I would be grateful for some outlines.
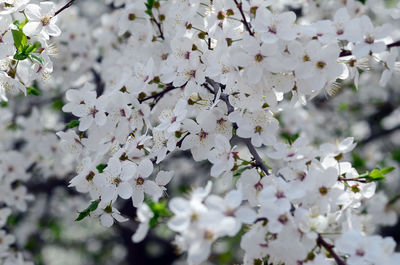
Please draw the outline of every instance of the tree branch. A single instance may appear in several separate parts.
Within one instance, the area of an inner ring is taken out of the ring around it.
[[[55,17],[56,16],[64,10],[68,8],[72,5],[75,0],[70,0],[68,3],[55,12],[54,16],[52,17]]]
[[[248,138],[237,137],[241,139],[243,143],[245,143],[249,151],[253,157],[254,158],[256,167],[258,167],[263,170],[266,175],[270,175],[270,173],[267,167],[264,163],[262,159],[255,148],[251,142],[252,141]],[[206,78],[206,82],[210,84],[214,89],[213,91],[207,84],[203,84],[209,91],[215,95],[217,95],[218,91],[218,89],[221,89],[221,84],[218,83],[211,79],[207,77]],[[221,91],[220,98],[220,99],[226,103],[228,110],[228,114],[229,114],[234,111],[234,107],[232,105],[229,101],[229,96]],[[233,123],[233,126],[236,130],[238,127],[236,123]]]
[[[339,57],[343,57],[352,55],[352,51],[348,50],[342,50],[339,55]],[[393,47],[397,47],[400,46],[400,40],[386,45],[387,47],[387,49],[389,49]]]
[[[161,23],[160,23],[153,17],[152,16],[151,21],[155,23],[159,31],[160,35],[157,37],[159,37],[164,40],[165,39],[164,36],[163,31],[161,27]]]
[[[171,84],[167,86],[167,88],[160,92],[144,98],[142,99],[138,99],[139,102],[142,103],[146,101],[154,98],[157,103],[164,95],[170,91],[180,88],[181,88],[185,87],[186,83],[182,86],[178,87],[176,87]]]
[[[243,11],[242,4],[242,2],[239,3],[237,0],[234,0],[235,3],[242,17],[242,20],[241,21],[244,25],[247,30],[251,36],[254,36],[254,32],[252,32],[252,31],[249,24],[246,19],[245,15]]]
[[[342,260],[339,256],[334,250],[334,246],[330,244],[323,239],[320,234],[318,234],[317,243],[319,245],[324,247],[335,260],[338,265],[346,265],[345,261]]]
[[[363,140],[358,143],[359,146],[364,145],[372,141],[376,140],[380,138],[388,135],[398,130],[400,130],[400,125],[397,126],[391,129],[387,130],[383,130],[375,134],[370,135],[369,137]]]

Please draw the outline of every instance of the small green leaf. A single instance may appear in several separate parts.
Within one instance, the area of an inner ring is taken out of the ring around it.
[[[154,5],[155,0],[147,0],[147,3],[145,3],[146,8],[145,13],[151,16],[153,16],[152,9]]]
[[[35,43],[29,46],[26,47],[28,48],[26,48],[24,53],[27,54],[29,54],[36,51],[37,49],[41,47],[41,44],[39,42],[35,42]]]
[[[62,110],[62,108],[64,104],[65,103],[61,100],[63,99],[57,99],[55,100],[54,100],[52,104],[52,108],[56,110]]]
[[[80,221],[84,219],[85,218],[90,215],[90,213],[96,210],[99,204],[100,200],[95,200],[84,210],[80,212],[79,213],[78,217],[74,220],[76,221]]]
[[[377,181],[386,179],[385,178],[385,177],[381,172],[379,168],[376,168],[369,173],[367,178],[372,180],[373,181]]]
[[[30,53],[28,57],[33,61],[35,61],[42,65],[44,65],[44,61],[41,57],[31,54]]]
[[[28,56],[28,55],[25,54],[21,52],[17,52],[14,56],[13,58],[17,60],[24,60],[29,57]]]
[[[162,217],[171,217],[174,215],[168,210],[167,206],[167,202],[165,200],[159,201],[161,202],[156,202],[149,200],[145,200],[145,203],[148,204],[148,205],[153,213],[153,217],[150,219],[149,224],[151,228],[154,228],[158,223],[159,218]]]
[[[71,128],[75,128],[75,127],[79,126],[79,120],[74,120],[70,121],[67,125],[67,127],[71,129]]]
[[[389,168],[385,168],[381,170],[381,174],[385,175],[395,170],[395,167],[387,167]]]
[[[15,24],[19,30],[22,30],[25,25],[27,24],[28,20],[29,19],[25,19],[22,23],[18,23],[20,22],[17,20],[13,22],[14,26]]]
[[[391,172],[396,169],[393,167],[388,167],[383,169],[377,168],[376,168],[370,172],[367,171],[367,172],[359,176],[358,178],[363,179],[365,179],[367,182],[380,181],[387,179],[385,175]]]
[[[233,176],[238,177],[239,175],[240,177],[242,173],[246,170],[252,168],[248,166],[247,166],[245,167],[244,167],[236,171]]]
[[[104,170],[107,166],[107,164],[98,164],[100,165],[96,166],[96,170],[97,169],[99,173],[103,173]]]
[[[23,52],[24,49],[27,44],[27,36],[20,30],[12,30],[13,40],[14,38],[14,44],[15,46],[19,52]]]
[[[27,94],[38,96],[42,95],[41,94],[40,90],[37,88],[33,86],[29,86],[31,87],[27,87]]]

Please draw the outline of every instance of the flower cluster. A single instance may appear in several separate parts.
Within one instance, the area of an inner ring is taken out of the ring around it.
[[[398,32],[393,24],[374,25],[367,12],[374,1],[309,1],[222,0],[218,1],[112,1],[112,11],[103,15],[98,25],[79,18],[77,10],[72,8],[65,11],[60,27],[55,24],[58,12],[50,1],[37,4],[20,1],[1,7],[0,39],[2,62],[0,97],[7,101],[6,94],[35,91],[33,87],[26,88],[36,79],[41,87],[55,86],[65,93],[65,103],[62,107],[68,122],[65,128],[53,124],[52,131],[43,132],[43,126],[37,123],[39,112],[35,110],[29,119],[20,118],[17,123],[40,140],[36,141],[28,137],[22,153],[9,152],[0,157],[0,180],[8,185],[0,185],[0,199],[7,206],[0,214],[0,222],[10,214],[9,206],[24,210],[30,197],[22,186],[11,186],[16,181],[29,179],[25,175],[32,162],[20,155],[42,149],[34,161],[44,175],[65,175],[76,163],[77,167],[69,186],[91,197],[87,208],[79,213],[78,222],[88,216],[98,218],[104,227],[129,220],[120,213],[120,204],[128,199],[137,210],[139,226],[132,236],[134,243],[143,240],[150,229],[162,221],[176,234],[174,242],[181,252],[187,252],[187,263],[191,265],[203,264],[212,254],[215,240],[239,236],[243,264],[347,264],[398,264],[400,259],[392,239],[372,235],[377,225],[393,225],[397,220],[386,195],[376,192],[378,182],[393,174],[391,165],[376,167],[379,160],[371,157],[373,170],[365,173],[349,160],[356,145],[353,137],[344,137],[349,126],[358,139],[370,139],[361,133],[367,125],[346,117],[332,114],[330,102],[348,103],[349,99],[367,102],[377,94],[389,100],[385,90],[396,76],[398,65]],[[186,197],[174,196],[166,203],[166,193],[176,193],[169,183],[179,182],[183,165],[168,166],[176,154],[184,152],[196,162],[202,161],[210,167],[208,176],[194,176],[196,187]],[[60,34],[58,45],[61,54],[55,61],[55,72],[49,86],[38,79],[47,77],[53,68],[50,58],[53,46],[47,42]],[[385,123],[395,129],[400,122],[393,114]],[[346,87],[354,87],[356,94],[339,94]],[[12,244],[15,239],[4,234],[3,244]],[[398,18],[398,7],[384,12]],[[43,158],[49,154],[55,157],[48,165]],[[8,200],[10,191],[22,201]],[[12,165],[24,159],[24,167]],[[301,9],[302,16],[288,9]],[[372,80],[365,80],[368,69]],[[351,101],[344,108],[357,104]],[[382,221],[376,216],[387,216]],[[325,97],[337,95],[333,100]]]

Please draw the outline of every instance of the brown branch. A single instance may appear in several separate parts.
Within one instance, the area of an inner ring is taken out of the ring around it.
[[[155,23],[159,31],[160,35],[157,37],[159,37],[164,40],[165,39],[164,36],[163,31],[161,27],[161,23],[158,22],[154,17],[154,15],[151,19],[151,21]]]
[[[367,138],[363,140],[358,143],[358,146],[364,145],[370,142],[378,139],[382,137],[384,137],[398,130],[400,130],[400,125],[397,126],[388,130],[383,130],[375,134],[373,134]]]
[[[159,101],[164,95],[170,91],[180,88],[183,88],[186,84],[180,87],[176,87],[171,84],[172,85],[167,86],[167,88],[160,92],[144,98],[142,99],[138,99],[139,102],[142,103],[146,101],[152,99],[156,99],[154,100]]]
[[[320,234],[318,234],[317,243],[319,245],[324,247],[335,260],[338,265],[346,265],[345,261],[340,257],[339,256],[334,250],[334,245],[332,245],[327,242],[322,238]]]
[[[56,16],[64,10],[68,8],[72,5],[75,0],[70,0],[68,3],[55,12],[54,16],[52,17],[55,17]]]
[[[245,143],[249,151],[253,157],[255,161],[255,166],[263,170],[266,175],[270,175],[270,173],[267,167],[264,163],[262,159],[259,155],[257,151],[251,142],[251,139],[247,138],[237,137],[241,139],[243,143]],[[207,77],[206,78],[206,82],[211,85],[214,89],[213,91],[207,84],[203,84],[211,93],[215,95],[218,93],[218,89],[222,89],[221,84],[218,83],[211,79]],[[226,103],[228,110],[228,114],[229,114],[234,111],[234,107],[232,105],[229,101],[229,96],[226,94],[221,92],[220,97],[220,99]],[[233,123],[233,126],[236,130],[238,127],[236,123]]]
[[[363,183],[367,183],[367,180],[366,179],[358,178],[347,178],[339,177],[338,180],[341,181],[351,181]]]
[[[250,26],[246,19],[245,15],[243,11],[242,4],[242,2],[239,3],[237,0],[234,0],[235,3],[242,17],[242,20],[241,21],[244,25],[247,30],[251,36],[254,36],[254,32],[252,31]]]
[[[352,51],[348,50],[344,50],[344,49],[340,52],[339,57],[343,57],[352,55]],[[386,45],[387,47],[387,49],[389,49],[393,47],[397,47],[400,46],[400,40]]]

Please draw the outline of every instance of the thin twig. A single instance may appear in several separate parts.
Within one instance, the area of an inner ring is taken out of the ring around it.
[[[242,4],[242,2],[239,3],[237,0],[234,0],[235,3],[242,17],[242,20],[241,21],[244,25],[247,30],[251,36],[254,36],[254,31],[253,33],[249,24],[246,19],[245,15],[243,11]]]
[[[338,265],[346,265],[345,261],[340,258],[338,254],[334,251],[334,245],[332,245],[325,241],[320,234],[318,234],[317,243],[319,245],[324,247],[335,260]]]
[[[344,57],[352,55],[352,51],[348,50],[342,50],[339,55],[339,57]],[[389,49],[393,47],[397,47],[400,46],[400,40],[395,42],[394,42],[386,45],[387,49]]]
[[[262,159],[255,148],[251,142],[252,141],[248,138],[237,137],[242,140],[243,143],[245,143],[249,150],[255,161],[255,166],[261,168],[259,169],[263,170],[266,175],[270,175],[270,173],[267,167],[264,163]],[[220,84],[211,79],[207,77],[206,78],[206,82],[211,85],[214,89],[213,91],[207,84],[203,84],[211,93],[215,95],[218,93],[218,89],[222,89]],[[229,96],[226,94],[221,92],[220,97],[220,99],[226,103],[228,110],[228,114],[229,114],[234,111],[234,107],[232,105],[229,101]],[[233,126],[236,130],[237,128],[237,124],[233,122]]]
[[[156,94],[154,94],[150,96],[137,100],[141,103],[142,103],[146,101],[151,99],[155,99],[157,101],[163,97],[164,95],[170,91],[175,90],[175,89],[184,87],[185,86],[178,87],[172,86],[174,85],[169,85],[167,88],[160,92]]]
[[[52,17],[55,17],[56,16],[64,10],[68,8],[72,5],[75,0],[70,0],[68,3],[55,12],[54,16]]]
[[[164,36],[163,31],[161,26],[161,22],[160,24],[153,16],[151,19],[151,21],[155,23],[158,28],[160,34],[161,35],[157,36],[164,40],[165,39]]]
[[[361,146],[366,144],[370,142],[381,138],[391,134],[394,132],[397,132],[395,131],[400,130],[400,125],[397,126],[388,130],[383,130],[377,133],[373,134],[367,138],[363,140],[358,143],[358,146]]]

